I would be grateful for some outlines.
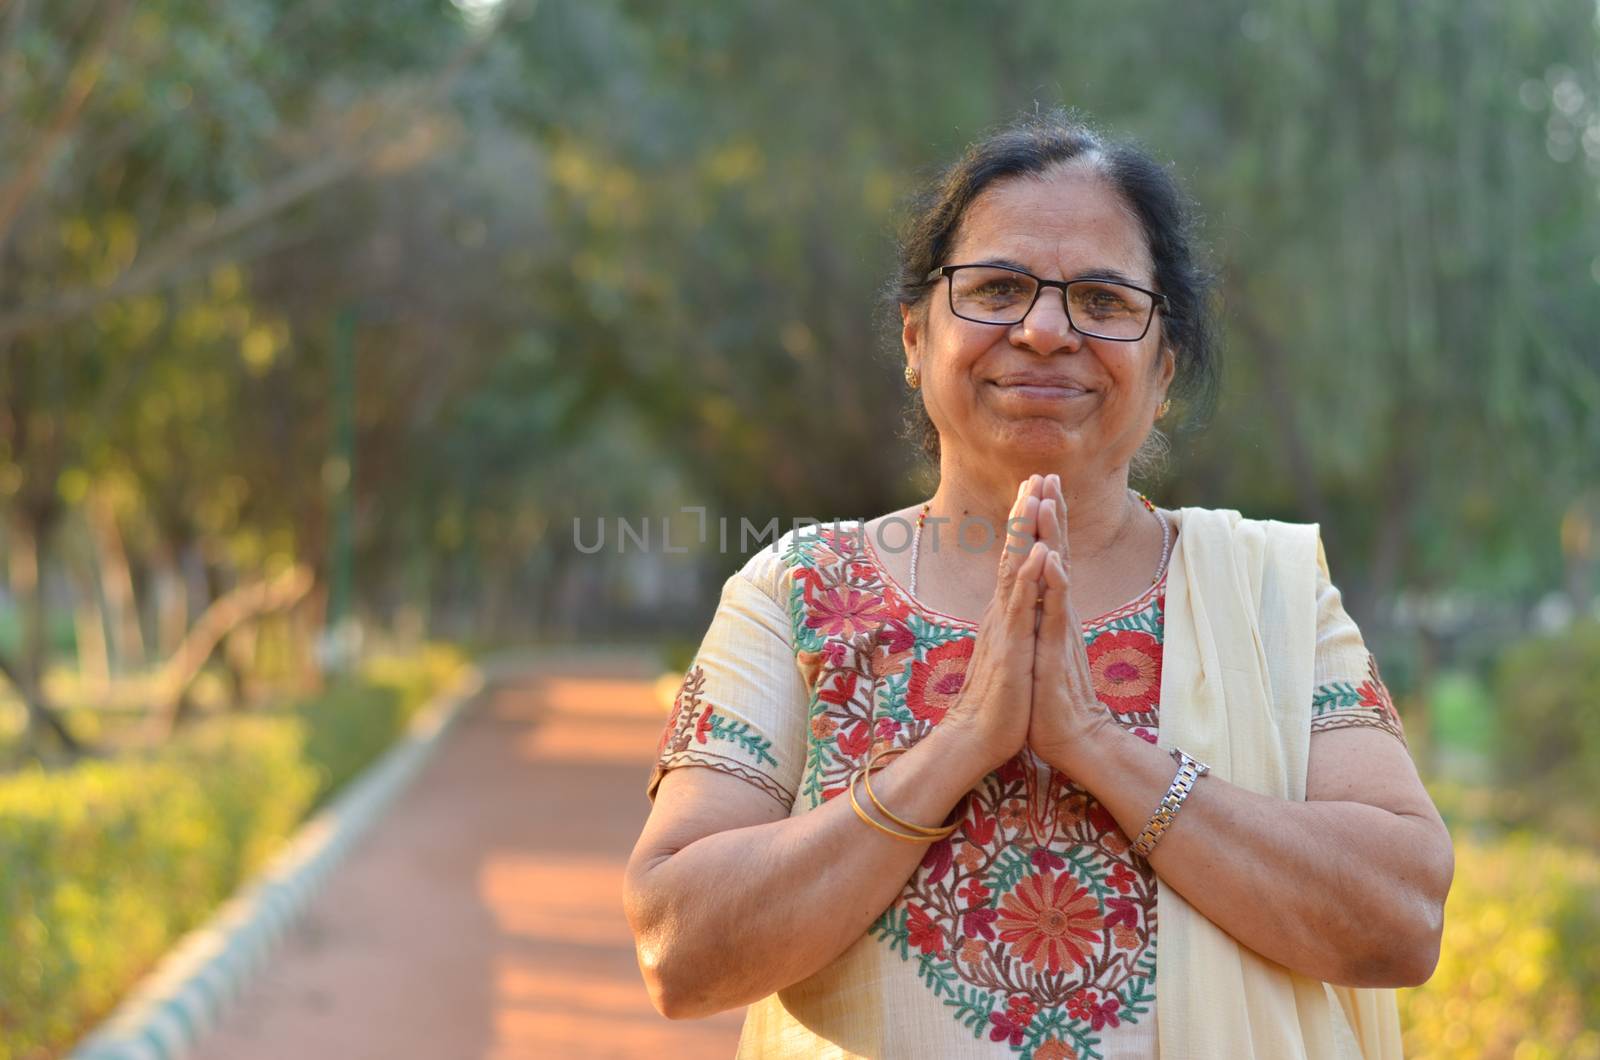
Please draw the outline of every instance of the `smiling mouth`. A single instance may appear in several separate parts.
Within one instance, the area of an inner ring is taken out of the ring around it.
[[[1006,383],[991,381],[990,385],[1002,392],[1014,396],[1050,400],[1066,400],[1084,397],[1093,392],[1071,384],[1057,383],[1023,382]]]

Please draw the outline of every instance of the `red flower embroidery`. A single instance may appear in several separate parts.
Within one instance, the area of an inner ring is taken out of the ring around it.
[[[969,819],[963,823],[962,831],[971,844],[980,847],[986,846],[993,840],[996,823],[995,818],[986,816],[981,806],[974,801]]]
[[[857,681],[857,675],[855,671],[847,671],[837,675],[832,688],[826,688],[818,693],[818,699],[837,706],[841,706],[849,702],[854,694]]]
[[[1104,927],[1114,927],[1122,924],[1126,924],[1131,927],[1137,923],[1137,914],[1131,899],[1118,897],[1109,897],[1105,900],[1108,913],[1104,919]]]
[[[1028,997],[1021,995],[1015,995],[1008,1001],[1006,1013],[990,1013],[991,1030],[989,1038],[993,1041],[1007,1040],[1014,1047],[1020,1046],[1026,1029],[1037,1009],[1036,1004]]]
[[[851,758],[858,758],[866,754],[871,744],[871,729],[868,721],[862,720],[849,730],[839,732],[837,739],[839,748],[847,756]]]
[[[806,621],[807,626],[828,635],[851,639],[870,630],[888,617],[884,612],[881,597],[848,587],[837,587],[810,593],[811,606]]]
[[[1013,1048],[1020,1047],[1023,1041],[1025,1024],[1020,1024],[1008,1014],[992,1012],[989,1017],[991,1024],[990,1041],[1008,1041]]]
[[[1368,679],[1357,689],[1360,705],[1375,709],[1389,721],[1396,730],[1403,732],[1403,727],[1397,710],[1388,691],[1379,674],[1375,656],[1369,653],[1368,662]]]
[[[915,718],[937,724],[954,703],[963,686],[967,666],[975,646],[974,638],[962,638],[929,651],[926,661],[913,662],[906,700],[907,707]]]
[[[941,954],[943,950],[943,937],[937,925],[924,910],[916,906],[908,906],[908,942],[924,953]]]
[[[1161,666],[1159,647],[1148,634],[1127,630],[1101,634],[1087,648],[1093,684],[1098,699],[1114,712],[1124,713],[1148,710],[1159,693]]]
[[[1125,864],[1118,863],[1113,868],[1105,882],[1122,894],[1127,895],[1138,878]]]
[[[1120,1005],[1116,997],[1108,997],[1101,1001],[1093,990],[1084,989],[1077,992],[1068,1001],[1068,1013],[1075,1019],[1091,1021],[1092,1030],[1098,1030],[1108,1024],[1113,1027],[1120,1026],[1117,1015]]]
[[[1060,855],[1047,847],[1040,846],[1035,848],[1030,855],[1030,861],[1036,871],[1045,872],[1061,869],[1067,865],[1066,860]]]
[[[992,926],[998,918],[999,914],[994,908],[980,907],[965,911],[962,916],[963,931],[970,937],[981,937],[991,941],[996,938]]]
[[[1021,881],[1015,892],[1002,897],[1000,940],[1017,945],[1021,959],[1032,963],[1037,970],[1055,973],[1068,963],[1083,964],[1101,937],[1102,921],[1095,898],[1070,876],[1032,875]]]

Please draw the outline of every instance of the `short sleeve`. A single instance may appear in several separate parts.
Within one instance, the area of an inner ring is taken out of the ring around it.
[[[1344,609],[1340,591],[1332,582],[1320,536],[1318,542],[1317,611],[1317,643],[1314,669],[1311,732],[1313,736],[1319,732],[1355,726],[1371,726],[1391,734],[1405,744],[1406,740],[1400,717],[1379,674],[1376,658],[1368,649],[1357,626]]]
[[[789,611],[783,603],[787,583],[781,546],[764,548],[727,579],[707,632],[682,682],[657,747],[657,754],[645,790],[652,803],[662,776],[673,767],[703,765],[733,775],[765,791],[787,809],[792,808],[806,756],[807,689],[797,663]]]

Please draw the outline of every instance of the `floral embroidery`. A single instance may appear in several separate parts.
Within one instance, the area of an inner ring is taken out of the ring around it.
[[[933,844],[894,902],[869,928],[869,937],[908,967],[962,1029],[1035,1060],[1102,1060],[1117,1034],[1136,1024],[1149,1033],[1155,1003],[1157,880],[1147,861],[1132,853],[1130,839],[1093,794],[1024,749],[983,779],[968,798],[958,831]],[[849,778],[876,748],[914,745],[945,719],[964,686],[977,630],[921,607],[887,577],[859,534],[820,529],[792,536],[785,556],[789,619],[798,670],[808,693],[805,760],[798,794],[785,793],[753,767],[771,761],[768,743],[737,719],[704,702],[704,674],[695,666],[681,688],[659,750],[664,760],[700,762],[755,780],[781,799],[805,798],[811,810],[845,793]],[[1133,602],[1086,625],[1084,635],[1096,695],[1116,721],[1148,743],[1158,743],[1165,597],[1162,583]],[[1370,657],[1365,679],[1324,683],[1313,694],[1312,731],[1359,724],[1382,726],[1404,740],[1392,702]]]
[[[1092,641],[1086,650],[1098,699],[1114,712],[1126,713],[1144,709],[1160,687],[1161,661],[1158,644],[1153,644],[1149,636],[1132,630],[1104,633]]]
[[[872,628],[879,619],[885,617],[880,599],[847,587],[816,592],[809,597],[810,612],[806,620],[807,625],[828,636],[853,637]]]
[[[1068,876],[1033,875],[1021,880],[1014,893],[1003,896],[1001,913],[1001,941],[1017,944],[1017,951],[1022,960],[1031,961],[1037,971],[1059,972],[1068,961],[1082,966],[1101,941],[1105,922],[1099,913],[1100,905],[1086,888]]]
[[[678,692],[657,747],[657,762],[652,773],[651,788],[662,773],[674,766],[690,764],[711,766],[751,782],[787,806],[792,804],[795,796],[777,784],[760,765],[776,766],[778,761],[770,754],[771,740],[760,735],[747,723],[721,711],[702,699],[705,689],[705,671],[697,664],[690,668]]]
[[[925,660],[913,662],[906,701],[911,714],[919,720],[937,724],[955,701],[964,683],[965,673],[975,645],[975,639],[964,639],[944,644],[928,652]]]
[[[1408,746],[1401,720],[1390,695],[1379,674],[1376,659],[1369,651],[1367,676],[1359,685],[1346,681],[1328,682],[1318,686],[1313,693],[1313,708],[1312,733],[1352,727],[1374,727],[1391,734]]]
[[[902,893],[871,929],[871,935],[914,966],[922,982],[974,1036],[1003,1043],[1024,1055],[1094,1059],[1104,1056],[1104,1033],[1151,1018],[1154,1000],[1156,880],[1147,863],[1131,854],[1129,840],[1099,800],[1026,750],[989,775],[971,796],[958,832],[932,845]],[[845,792],[849,776],[876,747],[913,745],[944,719],[963,687],[977,631],[920,608],[887,579],[858,538],[822,531],[792,550],[791,622],[811,697],[808,753],[800,793],[814,807]],[[1124,724],[1138,723],[1142,737],[1155,741],[1160,673],[1161,590],[1154,587],[1144,597],[1095,622],[1085,634],[1099,696]]]

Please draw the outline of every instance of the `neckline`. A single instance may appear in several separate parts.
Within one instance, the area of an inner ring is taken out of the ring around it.
[[[892,588],[913,609],[938,619],[940,623],[976,631],[979,624],[930,607],[914,597],[884,563],[871,539],[873,535],[865,529],[867,520],[854,520],[860,528],[860,538],[865,554],[884,579],[886,585]],[[1158,579],[1137,596],[1106,612],[1083,621],[1081,625],[1086,630],[1102,624],[1137,605],[1143,605],[1151,597],[1161,595],[1164,591],[1172,564],[1170,556]],[[1173,549],[1175,555],[1178,524],[1169,515],[1174,530]]]

